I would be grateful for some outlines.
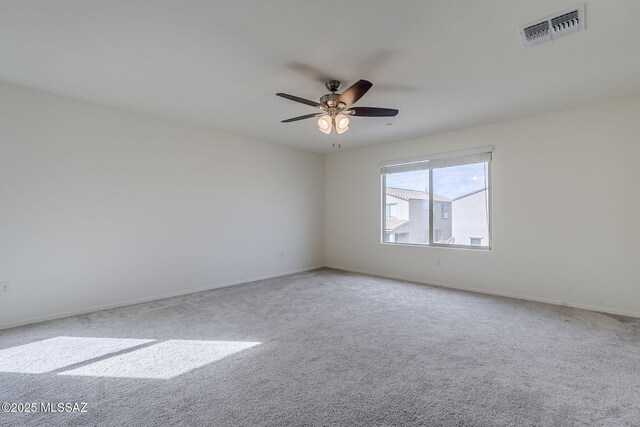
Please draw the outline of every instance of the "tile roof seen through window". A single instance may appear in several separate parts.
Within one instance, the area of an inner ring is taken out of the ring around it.
[[[410,199],[419,200],[429,200],[429,196],[428,192],[424,191],[415,190],[399,188],[391,187],[386,187],[386,194],[400,199],[407,200],[412,200]],[[434,201],[450,202],[452,199],[441,196],[434,193]]]

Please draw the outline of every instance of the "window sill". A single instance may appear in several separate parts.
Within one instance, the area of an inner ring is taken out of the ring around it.
[[[387,242],[379,242],[385,246],[401,246],[408,247],[431,248],[436,248],[465,250],[487,252],[492,252],[492,247],[482,247],[466,245],[449,245],[433,244],[431,245],[421,244],[401,243]]]

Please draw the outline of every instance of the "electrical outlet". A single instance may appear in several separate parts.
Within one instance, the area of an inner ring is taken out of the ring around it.
[[[435,258],[435,265],[437,266],[441,265],[441,261],[440,257],[436,257],[438,258]]]
[[[6,281],[4,282],[0,282],[0,294],[5,294],[9,292],[10,288],[10,283],[12,282]]]

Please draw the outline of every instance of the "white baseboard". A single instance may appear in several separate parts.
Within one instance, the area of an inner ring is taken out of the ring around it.
[[[324,265],[316,266],[269,275],[229,282],[222,283],[195,289],[173,292],[147,297],[130,300],[109,304],[80,309],[67,312],[58,313],[4,324],[0,324],[0,330],[47,321],[109,309],[121,307],[164,299],[179,296],[191,294],[215,289],[247,283],[262,280],[275,278],[310,271],[324,267]]]
[[[492,295],[550,304],[613,314],[618,315],[640,318],[640,312],[635,312],[604,307],[583,304],[564,301],[503,292],[473,288],[443,283],[427,281],[420,279],[410,277],[394,275],[378,272],[362,270],[332,265],[326,265],[325,267],[343,271],[404,281],[440,287]]]

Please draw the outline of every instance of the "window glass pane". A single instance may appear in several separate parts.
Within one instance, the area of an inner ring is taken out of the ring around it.
[[[409,172],[393,173],[386,173],[385,178],[386,185],[385,192],[385,219],[384,242],[395,243],[429,244],[429,199],[428,195],[429,181],[429,170],[418,170]]]
[[[434,216],[434,229],[441,229],[442,233],[438,235],[439,240],[435,239],[437,243],[459,245],[486,247],[490,245],[489,236],[489,214],[488,161],[471,164],[433,169],[433,190],[435,194],[434,201],[434,211],[442,214]]]

